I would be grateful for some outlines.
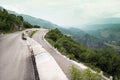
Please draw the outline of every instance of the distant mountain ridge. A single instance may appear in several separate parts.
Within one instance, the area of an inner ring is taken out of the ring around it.
[[[59,27],[58,25],[54,24],[53,23],[46,20],[41,19],[39,18],[33,17],[29,15],[21,14],[19,14],[13,11],[8,10],[8,12],[16,15],[22,16],[24,19],[26,21],[32,24],[33,25],[39,25],[40,27],[53,29]]]
[[[120,22],[120,17],[112,17],[110,18],[104,18],[96,20],[93,22],[91,23],[96,24],[119,24]]]
[[[3,9],[0,5],[0,10],[2,10]]]
[[[95,37],[90,35],[87,33],[83,31],[78,28],[65,28],[67,29],[63,28],[59,28],[61,32],[67,35],[72,37],[72,39],[78,42],[83,44],[84,45],[85,45],[90,48],[103,48],[108,46],[104,45],[104,43]]]
[[[47,28],[55,28],[59,27],[59,26],[48,21],[42,19],[29,16],[23,15],[21,16],[23,16],[25,20],[34,25],[36,24],[42,27]]]
[[[108,28],[116,27],[120,27],[120,23],[118,23],[114,24],[116,23],[112,24],[113,23],[107,24],[108,23],[104,24],[95,24],[91,25],[93,24],[89,25],[86,25],[80,28],[81,29],[83,29],[81,30],[88,32],[86,31],[91,31],[103,29]]]
[[[91,35],[97,38],[103,42],[104,43],[105,43],[116,46],[120,46],[120,22],[118,23],[114,24],[116,23],[112,24],[113,23],[107,24],[101,24],[87,25],[86,28],[82,28],[82,30]]]

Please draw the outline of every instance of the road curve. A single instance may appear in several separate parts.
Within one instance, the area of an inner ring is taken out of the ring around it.
[[[44,39],[44,35],[49,31],[46,29],[40,29],[40,30],[36,32],[33,36],[34,41],[35,40],[42,45],[44,49],[45,49],[51,54],[58,64],[63,71],[67,76],[69,79],[70,77],[69,72],[69,68],[72,64],[72,63],[62,56],[61,56],[52,48],[48,45]]]
[[[45,49],[51,54],[58,64],[63,71],[70,80],[70,78],[69,69],[71,65],[74,65],[79,69],[85,70],[89,68],[90,70],[90,68],[81,63],[79,63],[73,60],[71,60],[67,58],[62,55],[60,54],[62,53],[60,53],[55,49],[48,44],[48,43],[44,38],[45,34],[49,31],[46,29],[41,29],[33,35],[33,39],[35,40],[42,45],[44,49]],[[109,80],[109,78],[108,78],[103,75],[101,75],[102,79],[105,80]],[[94,71],[91,69],[92,72],[96,72]]]
[[[34,70],[32,63],[30,55],[30,51],[29,53],[28,48],[25,41],[22,40],[21,37],[22,32],[15,32],[17,33],[13,33],[2,36],[0,36],[0,80],[35,80],[34,72],[33,68]]]

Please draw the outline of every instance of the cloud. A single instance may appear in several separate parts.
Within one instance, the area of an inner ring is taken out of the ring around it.
[[[120,17],[120,9],[119,4],[120,6],[120,0],[22,0],[20,1],[16,0],[12,0],[12,2],[9,0],[2,0],[0,4],[1,5],[11,10],[13,10],[17,12],[22,13],[28,14],[34,16],[48,20],[60,25],[74,25],[90,23],[90,22],[100,18],[114,17],[115,16]]]

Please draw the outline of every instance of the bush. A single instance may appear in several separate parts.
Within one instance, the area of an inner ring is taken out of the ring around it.
[[[40,28],[40,26],[38,25],[34,25],[34,28]]]
[[[71,76],[71,80],[101,80],[100,77],[98,73],[94,73],[89,69],[83,71],[79,69],[78,70],[75,66],[71,66],[70,71]]]
[[[38,30],[34,30],[36,31],[32,31],[32,33],[30,35],[31,39],[33,36]]]
[[[23,22],[24,27],[27,28],[32,28],[33,27],[30,23],[26,22]]]

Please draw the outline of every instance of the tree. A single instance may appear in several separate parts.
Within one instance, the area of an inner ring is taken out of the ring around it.
[[[24,21],[23,17],[21,16],[16,16],[22,21]]]
[[[84,70],[84,71],[79,69],[74,66],[71,66],[70,68],[71,80],[101,80],[99,74],[97,73],[93,73],[90,69]]]
[[[40,26],[38,25],[34,25],[34,28],[40,28]]]
[[[31,24],[27,22],[23,22],[23,26],[26,28],[32,28],[33,26]]]

